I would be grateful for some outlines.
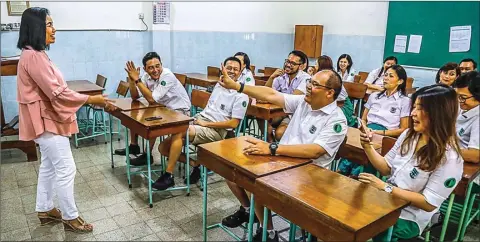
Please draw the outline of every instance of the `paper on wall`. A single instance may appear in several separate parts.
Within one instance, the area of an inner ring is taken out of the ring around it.
[[[466,52],[470,50],[471,34],[471,26],[455,26],[450,28],[449,52]]]
[[[405,53],[406,49],[407,41],[407,36],[405,35],[397,35],[395,36],[394,51],[396,53]]]
[[[421,44],[423,36],[421,35],[410,35],[409,43],[408,48],[408,52],[413,53],[420,53]]]

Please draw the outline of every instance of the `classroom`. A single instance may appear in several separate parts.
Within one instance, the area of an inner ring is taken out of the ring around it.
[[[303,241],[479,241],[480,231],[480,2],[476,1],[314,1],[243,2],[161,1],[86,2],[0,1],[0,32],[1,78],[0,241]]]

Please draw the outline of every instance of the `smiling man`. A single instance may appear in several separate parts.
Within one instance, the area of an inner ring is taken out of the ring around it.
[[[264,100],[284,108],[285,112],[293,114],[292,119],[279,144],[275,143],[268,143],[249,138],[246,139],[251,144],[243,151],[248,155],[278,155],[313,159],[316,164],[328,169],[347,133],[346,119],[342,111],[336,104],[336,100],[341,91],[342,83],[341,77],[332,70],[325,70],[317,73],[312,78],[307,80],[306,95],[295,95],[283,94],[268,87],[254,86],[248,86],[234,81],[229,78],[224,78],[219,84],[226,88],[242,92],[253,98]],[[244,189],[232,182],[226,182],[241,204],[240,209],[233,214],[223,219],[222,224],[231,228],[236,227],[249,220],[249,200]],[[274,230],[270,218],[268,222],[268,241],[278,241],[278,232]],[[263,215],[263,205],[256,203],[256,213],[262,225]],[[261,229],[255,236],[254,241],[261,241]]]
[[[162,65],[160,56],[155,52],[149,52],[142,58],[145,73],[140,80],[140,67],[136,68],[132,61],[127,62],[125,70],[128,74],[131,97],[134,101],[142,96],[150,103],[159,103],[164,105],[168,108],[182,113],[188,116],[191,105],[187,92],[181,83],[169,69],[163,67]],[[137,155],[141,153],[140,148],[138,145],[138,135],[132,130],[130,130],[131,137],[131,143],[129,146],[129,150],[130,154]],[[130,161],[131,165],[139,166],[146,165],[147,157],[145,153],[144,153]],[[114,151],[116,155],[126,155],[126,149],[118,149]],[[150,151],[154,147],[156,138],[155,139],[150,140]],[[153,157],[151,157],[151,161],[153,164]]]

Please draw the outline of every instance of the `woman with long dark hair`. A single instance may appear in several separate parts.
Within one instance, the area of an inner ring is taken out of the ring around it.
[[[367,156],[374,167],[379,171],[381,175],[390,177],[385,182],[370,173],[361,173],[358,179],[362,182],[369,184],[394,196],[410,202],[410,205],[402,210],[399,218],[393,227],[392,242],[401,239],[408,240],[421,234],[441,205],[453,191],[462,177],[463,169],[463,163],[455,131],[455,124],[458,112],[458,105],[457,96],[454,89],[445,85],[432,85],[420,89],[412,95],[411,116],[409,120],[409,128],[402,133],[391,150],[383,158],[374,148],[370,141],[371,135],[366,128],[361,134],[361,142]],[[390,241],[386,231],[374,237],[372,241]]]
[[[49,58],[46,52],[50,45],[55,43],[55,29],[49,11],[44,8],[34,7],[23,11],[17,47],[22,50],[18,65],[17,78],[17,100],[19,104],[19,140],[33,140],[39,145],[41,156],[41,163],[38,174],[36,205],[36,210],[42,225],[59,221],[63,221],[65,230],[77,232],[89,232],[93,231],[93,226],[79,217],[74,196],[74,181],[76,169],[70,146],[69,136],[79,131],[75,113],[84,103],[106,107],[110,101],[102,95],[90,96],[77,93],[69,89],[60,71]],[[61,211],[54,207],[53,198],[55,186]]]
[[[398,64],[398,62],[397,58],[393,56],[388,56],[383,62],[383,63],[382,67],[371,71],[368,76],[364,83],[365,84],[371,89],[381,91],[383,90],[383,79],[386,71],[392,66]]]
[[[251,70],[250,64],[250,59],[248,55],[246,53],[242,52],[238,52],[233,56],[237,58],[241,61],[241,73],[239,78],[238,79],[239,82],[247,85],[251,85],[254,86],[255,82],[252,71]]]

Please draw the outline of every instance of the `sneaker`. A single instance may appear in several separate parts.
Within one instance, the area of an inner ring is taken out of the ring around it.
[[[147,165],[147,155],[144,153],[132,159],[130,159],[130,165],[135,166],[142,166]],[[153,156],[150,156],[150,164],[153,164],[154,160],[153,161]]]
[[[193,167],[193,168],[190,174],[190,184],[195,184],[200,180],[201,176],[201,174],[200,167]],[[184,183],[187,184],[187,180],[185,177]]]
[[[253,237],[252,241],[257,242],[262,242],[262,235],[263,233],[262,228],[258,228],[256,231],[256,233]],[[278,233],[276,230],[273,231],[274,235],[272,239],[271,236],[272,235],[267,234],[266,242],[279,242],[279,238]],[[267,232],[268,234],[268,231]]]
[[[136,155],[140,154],[140,147],[138,145],[130,144],[129,147],[129,154]],[[126,149],[124,148],[122,149],[116,149],[114,152],[115,155],[125,156],[126,154]]]
[[[171,187],[175,186],[174,179],[174,178],[170,173],[166,172],[164,174],[155,181],[156,182],[152,184],[152,188],[153,188],[157,190],[165,190]]]
[[[238,210],[233,214],[229,216],[222,219],[222,225],[223,225],[230,228],[235,228],[246,222],[249,222],[249,214],[243,206],[240,206],[239,210]]]

